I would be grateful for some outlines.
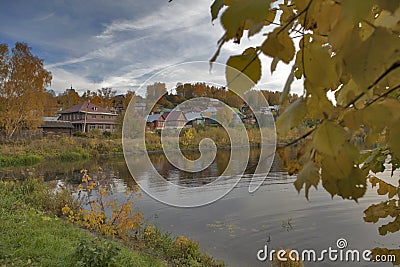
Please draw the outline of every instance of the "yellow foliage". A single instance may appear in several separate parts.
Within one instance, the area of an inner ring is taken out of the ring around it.
[[[132,199],[139,188],[134,187],[133,191],[128,188],[126,189],[125,194],[127,197],[126,201],[122,204],[118,203],[118,200],[113,196],[112,187],[99,179],[104,177],[100,169],[98,174],[98,179],[94,180],[90,177],[87,170],[82,170],[82,182],[78,187],[79,192],[78,194],[80,198],[84,199],[87,206],[87,208],[81,208],[78,212],[74,212],[67,204],[62,209],[62,214],[67,217],[69,221],[106,236],[118,237],[125,239],[129,238],[129,231],[138,229],[143,224],[142,220],[143,214],[139,212],[135,212],[133,208],[134,203]],[[106,216],[106,209],[111,211],[111,216]]]

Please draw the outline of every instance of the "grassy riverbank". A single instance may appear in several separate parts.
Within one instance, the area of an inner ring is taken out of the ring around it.
[[[108,228],[112,224],[95,220],[100,213],[91,212],[87,213],[89,220],[84,217],[77,217],[78,213],[73,214],[75,219],[71,220],[72,211],[80,212],[80,202],[66,189],[61,189],[40,180],[29,178],[27,181],[9,182],[0,181],[0,244],[0,266],[93,266],[188,266],[203,266],[214,267],[225,266],[199,250],[198,244],[185,237],[174,237],[167,233],[163,233],[155,227],[149,224],[140,223],[129,235],[124,230],[122,235],[117,233],[107,238],[98,231],[98,222]],[[123,220],[114,229],[120,230],[127,226]],[[69,211],[65,214],[65,206]],[[129,217],[126,218],[129,223]]]
[[[0,142],[0,167],[29,166],[44,160],[78,161],[101,155],[121,154],[123,151],[121,138],[116,137],[112,138],[99,135],[92,135],[94,136],[55,137],[27,140],[12,140]],[[210,128],[193,129],[191,128],[182,130],[181,134],[180,143],[181,149],[193,149],[198,148],[200,141],[206,138],[211,138],[215,143],[217,147],[230,147],[231,143],[230,139],[226,132],[221,127],[208,127]],[[146,132],[146,146],[148,151],[157,151],[162,150],[160,132]],[[247,135],[249,139],[250,145],[259,145],[261,141],[258,128],[251,128],[247,130]],[[136,148],[132,147],[133,151]]]
[[[96,157],[102,154],[109,154],[122,153],[122,146],[120,138],[115,139],[111,139],[96,137],[89,138],[81,137],[54,137],[50,138],[45,138],[29,140],[23,140],[5,141],[0,144],[0,150],[1,154],[0,159],[0,167],[26,166],[35,164],[43,160],[52,160],[75,161],[84,160],[92,157]]]
[[[126,246],[118,242],[99,237],[60,218],[50,213],[46,213],[34,205],[26,203],[27,197],[25,194],[28,188],[26,184],[16,186],[12,183],[0,182],[0,266],[80,266],[87,261],[98,262],[103,262],[107,261],[114,264],[109,266],[167,266],[166,262],[147,254],[133,251]]]

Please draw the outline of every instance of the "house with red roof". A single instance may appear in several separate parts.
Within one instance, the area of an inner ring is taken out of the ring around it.
[[[147,129],[151,130],[156,129],[158,130],[166,128],[170,128],[177,129],[185,127],[185,126],[188,121],[185,115],[182,111],[172,111],[170,112],[165,112],[161,114],[159,113],[150,115],[146,117],[146,123]]]
[[[162,114],[162,118],[163,117],[165,121],[164,122],[165,128],[184,128],[188,120],[187,119],[185,115],[182,111],[172,111],[170,112],[166,112]]]
[[[103,132],[114,132],[116,129],[117,123],[116,119],[118,115],[117,113],[113,112],[89,102],[90,101],[85,101],[63,111],[58,112],[59,116],[59,120],[72,122],[70,123],[74,126],[74,131],[86,132],[97,129]]]

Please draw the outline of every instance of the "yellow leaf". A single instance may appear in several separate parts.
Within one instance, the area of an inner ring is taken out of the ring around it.
[[[278,134],[286,135],[289,130],[298,125],[304,120],[307,111],[307,107],[305,101],[301,98],[299,98],[286,109],[282,115],[277,118],[276,125]]]
[[[228,86],[231,90],[239,94],[245,92],[253,87],[260,80],[261,76],[261,62],[256,52],[255,48],[247,48],[242,55],[231,56],[227,62],[226,73],[226,78]]]
[[[348,38],[351,34],[354,27],[354,24],[348,21],[348,20],[341,17],[335,26],[331,31],[328,37],[328,41],[332,46],[334,51],[337,51],[341,49],[344,43]]]
[[[393,125],[389,130],[388,143],[391,150],[394,155],[400,158],[400,123],[399,121]]]
[[[276,16],[277,10],[276,8],[273,8],[269,10],[266,17],[264,24],[266,26],[270,25],[273,21],[274,22]]]
[[[394,12],[396,13],[392,14],[388,11],[384,10],[380,13],[377,19],[375,20],[374,25],[377,26],[388,28],[389,30],[396,31],[400,31],[400,8],[399,8]],[[400,1],[398,2],[399,4],[400,2]]]
[[[361,40],[356,40],[359,33],[356,31],[353,32],[352,36],[347,45],[348,49],[344,51],[342,59],[343,59],[346,72],[351,74],[355,82],[362,87],[368,88],[370,86],[387,70],[396,62],[400,60],[400,38],[397,36],[388,32],[385,28],[378,27],[370,37],[365,42],[361,42]]]
[[[356,99],[356,97],[365,91],[365,87],[364,90],[359,86],[351,79],[351,80],[335,93],[336,97],[337,103],[342,106],[346,106],[347,105]]]
[[[310,41],[311,36],[304,39],[305,44],[304,51],[304,69],[303,71],[306,78],[313,86],[317,87],[321,87],[327,89],[335,89],[338,85],[339,80],[339,76],[337,71],[335,58],[332,56],[328,46],[316,41]]]
[[[320,179],[319,168],[313,161],[308,161],[298,175],[296,180],[294,184],[298,192],[300,192],[300,191],[304,184],[305,184],[305,195],[308,200],[308,196],[309,188],[312,186],[317,187]]]
[[[246,1],[233,1],[231,5],[224,12],[221,17],[221,23],[224,28],[226,32],[226,36],[228,40],[235,38],[238,40],[240,40],[243,30],[247,20],[251,20],[255,24],[262,22],[264,23],[269,9],[271,0],[248,0]]]
[[[388,190],[388,195],[389,199],[393,198],[396,194],[397,192],[397,188],[395,186],[391,185],[389,185]]]
[[[379,189],[377,191],[378,194],[381,195],[386,195],[388,192],[388,186],[385,182],[381,181],[379,183]]]
[[[362,110],[363,124],[367,126],[368,128],[373,129],[377,132],[381,132],[385,127],[391,125],[393,118],[389,109],[384,105],[380,103],[375,103],[367,107]]]
[[[319,34],[324,35],[326,35],[330,33],[332,29],[333,29],[340,19],[340,17],[341,7],[333,1],[322,1],[320,4],[319,11],[316,16],[316,17],[318,28],[316,28]]]
[[[368,15],[371,12],[373,4],[373,0],[344,0],[340,3],[342,4],[344,13],[347,18],[355,22],[358,22]]]
[[[294,2],[298,10],[304,10],[309,2],[309,0],[296,0],[292,1]]]
[[[324,119],[325,117],[329,117],[334,110],[333,104],[332,103],[328,98],[326,93],[325,90],[324,90],[320,88],[316,88],[316,90],[313,90],[311,95],[308,99],[307,105],[308,109],[307,113],[310,118],[315,119]],[[308,89],[307,87],[307,91],[309,91]]]
[[[283,4],[280,4],[279,7],[282,12],[280,17],[280,21],[281,25],[285,25],[290,21],[292,20],[295,15],[293,7],[295,6]]]
[[[270,70],[272,75],[273,73],[276,69],[278,62],[279,64],[279,59],[278,57],[274,57],[271,63],[271,65]]]
[[[288,63],[292,60],[295,54],[295,49],[293,41],[289,36],[288,32],[284,31],[279,32],[282,28],[280,27],[275,29],[272,33],[269,34],[267,38],[262,45],[261,49],[263,53],[274,58],[276,57],[283,61],[283,62]]]
[[[212,21],[216,19],[217,18],[220,11],[224,5],[225,1],[226,0],[215,0],[211,6],[210,9],[211,9]]]
[[[375,1],[378,5],[380,7],[383,9],[390,11],[391,13],[395,13],[395,11],[399,9],[400,5],[400,1],[392,0],[375,0]]]
[[[318,127],[313,136],[313,140],[314,146],[318,152],[328,155],[333,156],[338,155],[339,151],[345,142],[347,138],[347,134],[345,130],[340,126],[330,121],[326,120]]]

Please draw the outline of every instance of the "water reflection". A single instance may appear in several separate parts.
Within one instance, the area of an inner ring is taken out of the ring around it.
[[[306,200],[302,194],[298,194],[292,185],[296,177],[288,176],[280,161],[275,159],[270,173],[259,190],[252,194],[248,194],[248,186],[258,159],[260,152],[253,148],[250,155],[250,161],[243,178],[233,191],[215,203],[203,207],[188,209],[176,208],[162,204],[145,195],[137,203],[139,209],[144,212],[145,217],[158,224],[160,228],[178,235],[184,235],[199,241],[200,247],[216,257],[223,260],[230,266],[267,266],[257,260],[256,253],[268,242],[271,249],[290,248],[299,250],[306,249],[322,249],[335,246],[337,238],[345,238],[349,244],[349,248],[363,250],[377,247],[384,248],[399,248],[398,232],[381,236],[377,230],[377,224],[363,222],[364,212],[373,203],[379,204],[383,199],[375,190],[369,187],[365,196],[359,199],[359,204],[352,201],[345,201],[337,197],[331,199],[330,195],[323,190],[310,189],[310,201]],[[100,165],[105,175],[112,178],[122,193],[126,185],[133,185],[134,181],[131,177],[122,156],[115,156],[82,162],[45,162],[29,170],[43,175],[46,180],[61,179],[73,184],[80,181],[80,169],[87,168],[89,172],[96,173]],[[180,172],[168,163],[163,155],[154,153],[149,156],[156,167],[164,177],[177,183],[199,185],[210,182],[210,177],[217,177],[226,165],[230,151],[220,150],[210,169],[198,174]],[[144,166],[137,175],[137,179],[146,179],[148,183],[161,191],[167,190],[155,182]],[[2,170],[0,175],[10,177],[20,177],[21,172],[27,174],[26,168]],[[391,266],[391,264],[358,262],[346,263],[346,266]],[[305,266],[343,266],[343,262],[325,262],[323,263],[306,263]],[[389,169],[380,178],[387,182],[391,179]],[[379,219],[379,224],[391,222],[398,217],[387,221],[389,217]],[[138,157],[133,159],[140,166],[142,160]],[[191,154],[194,158],[197,152],[184,152]]]

